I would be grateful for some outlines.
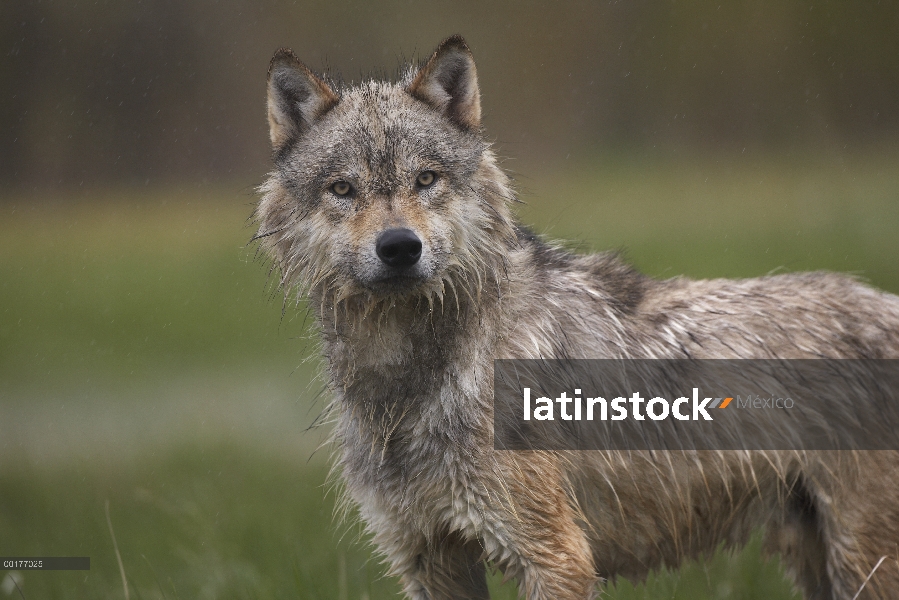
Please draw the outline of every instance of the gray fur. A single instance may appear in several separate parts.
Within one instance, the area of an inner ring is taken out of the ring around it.
[[[899,299],[834,273],[791,274],[744,280],[653,280],[638,273],[611,254],[575,255],[550,246],[515,224],[509,206],[515,195],[479,130],[480,110],[474,64],[461,37],[445,40],[428,62],[397,83],[370,81],[343,90],[323,81],[295,59],[275,58],[268,98],[276,167],[260,190],[258,239],[279,270],[283,288],[307,295],[319,328],[336,418],[337,467],[350,497],[409,598],[486,598],[485,560],[518,580],[523,595],[529,599],[592,598],[599,580],[616,576],[643,577],[650,569],[713,551],[721,543],[742,545],[754,528],[766,526],[769,549],[781,553],[806,598],[852,598],[882,555],[887,557],[865,586],[861,598],[899,598],[899,458],[895,452],[533,452],[517,453],[492,451],[492,361],[496,358],[899,358]],[[401,277],[393,277],[374,253],[376,236],[389,227],[411,228],[423,241],[422,260]],[[433,187],[415,187],[416,176],[426,169],[438,174]],[[353,194],[342,198],[331,191],[335,181],[351,182]]]

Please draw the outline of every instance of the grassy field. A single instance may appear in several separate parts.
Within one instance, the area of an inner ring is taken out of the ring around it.
[[[308,430],[323,402],[303,306],[285,309],[248,240],[252,190],[202,187],[162,191],[106,191],[102,195],[63,197],[18,194],[0,200],[0,556],[91,556],[90,572],[19,572],[24,598],[125,598],[110,525],[121,557],[131,598],[391,598],[399,588],[370,553],[357,525],[333,519],[335,492],[326,482],[328,448],[319,449],[326,429]],[[608,158],[563,166],[518,182],[525,202],[519,212],[526,223],[581,250],[621,248],[638,267],[654,276],[735,277],[815,268],[851,272],[884,289],[899,293],[899,157],[894,153],[865,157],[721,159],[662,162]],[[708,561],[653,575],[645,584],[616,583],[606,597],[622,599],[793,598],[777,562],[760,559],[758,539],[740,554],[718,553]],[[514,588],[493,578],[497,598],[514,598]],[[0,570],[0,590],[15,591]]]

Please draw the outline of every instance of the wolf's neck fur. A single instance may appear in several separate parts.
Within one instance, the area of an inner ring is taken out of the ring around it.
[[[313,295],[313,302],[317,304],[325,354],[330,364],[332,381],[337,386],[350,384],[356,375],[377,376],[385,380],[409,378],[413,371],[436,375],[448,362],[459,358],[450,354],[486,343],[486,333],[499,331],[499,312],[497,308],[508,288],[508,283],[498,276],[501,271],[502,256],[493,256],[479,277],[445,283],[441,294],[414,294],[389,298],[353,297],[333,303],[326,293]]]
[[[433,443],[445,443],[446,452],[453,451],[451,440],[461,444],[460,448],[487,447],[487,442],[475,444],[466,440],[472,436],[479,438],[490,434],[481,413],[492,408],[483,404],[483,382],[492,364],[501,318],[500,306],[505,283],[485,274],[480,295],[474,283],[464,292],[460,283],[438,303],[430,303],[422,296],[391,300],[380,300],[372,307],[360,299],[344,301],[338,309],[322,311],[320,318],[328,375],[334,390],[339,425],[335,433],[339,438],[355,438],[356,442],[371,447],[372,456],[380,456],[382,463],[393,448],[392,441],[415,439],[414,430],[419,427],[429,432]],[[352,471],[365,472],[362,468],[346,467]]]

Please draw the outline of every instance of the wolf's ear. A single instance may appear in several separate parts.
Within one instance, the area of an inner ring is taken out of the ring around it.
[[[268,74],[268,116],[272,146],[277,151],[289,140],[299,138],[319,119],[338,103],[338,97],[330,87],[303,64],[289,48],[282,48],[276,52],[271,61]]]
[[[476,130],[480,124],[480,101],[475,64],[471,52],[461,36],[454,35],[441,43],[427,63],[419,71],[407,89],[408,93],[436,109],[462,128],[468,130]]]

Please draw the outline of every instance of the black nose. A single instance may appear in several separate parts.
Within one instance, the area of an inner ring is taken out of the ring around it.
[[[422,247],[422,242],[412,230],[405,228],[399,228],[386,230],[378,237],[376,244],[376,253],[383,263],[391,267],[400,268],[409,267],[417,263],[421,255]]]

